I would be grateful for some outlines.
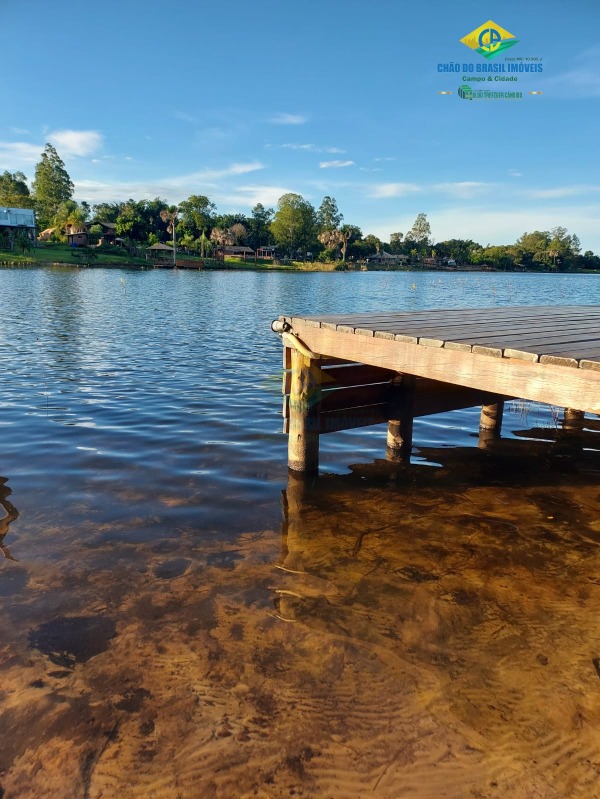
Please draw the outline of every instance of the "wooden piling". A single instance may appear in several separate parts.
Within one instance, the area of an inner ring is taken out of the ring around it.
[[[480,431],[489,431],[495,433],[496,435],[500,435],[504,411],[504,402],[499,402],[488,405],[483,405],[481,411],[479,427]]]
[[[288,465],[291,470],[299,472],[309,472],[318,470],[319,456],[319,437],[322,375],[319,361],[307,357],[296,349],[291,349],[291,387],[289,405]]]
[[[388,423],[386,454],[387,459],[393,461],[410,459],[412,447],[415,391],[416,381],[413,375],[403,375],[392,380],[392,386],[391,417]]]
[[[583,411],[570,408],[565,408],[564,411],[562,427],[566,431],[579,431],[583,429],[585,421],[585,415]]]

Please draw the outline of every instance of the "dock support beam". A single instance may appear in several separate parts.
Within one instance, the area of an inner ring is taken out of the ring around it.
[[[500,435],[504,410],[504,402],[501,401],[497,403],[483,406],[481,411],[479,429],[487,431],[493,431],[496,435]]]
[[[483,405],[481,411],[479,427],[479,448],[486,448],[487,443],[500,436],[504,410],[504,401],[488,405]]]
[[[410,460],[412,445],[413,433],[414,403],[416,380],[413,375],[402,375],[392,380],[393,392],[391,416],[388,425],[386,455],[387,459],[393,461]]]
[[[319,437],[322,375],[319,361],[307,357],[296,349],[291,349],[291,382],[289,410],[288,465],[292,471],[308,473],[318,470],[319,460]]]
[[[564,408],[563,427],[565,431],[580,431],[584,428],[585,415],[583,411],[577,410],[570,408]]]

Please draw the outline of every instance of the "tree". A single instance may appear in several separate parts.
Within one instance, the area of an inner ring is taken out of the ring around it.
[[[339,212],[337,204],[335,199],[329,196],[325,196],[316,214],[316,224],[319,232],[337,230],[343,220],[343,215]]]
[[[180,216],[180,220],[178,224],[178,232],[181,236],[188,234],[196,238],[200,236],[203,231],[211,228],[214,223],[214,215],[216,210],[216,206],[207,196],[201,195],[191,195],[188,199],[183,201],[179,204]]]
[[[324,246],[325,250],[323,255],[328,261],[334,259],[336,251],[344,242],[344,238],[342,232],[338,230],[323,230],[317,237],[320,243]]]
[[[270,227],[271,231],[277,243],[292,255],[299,249],[308,249],[314,241],[316,217],[314,207],[300,195],[292,193],[284,194],[279,200],[278,207]]]
[[[342,226],[340,231],[341,235],[341,247],[342,259],[345,263],[348,246],[351,242],[362,238],[362,231],[356,226],[346,224]]]
[[[273,240],[270,225],[273,219],[274,213],[273,209],[264,207],[260,202],[252,210],[252,217],[248,220],[249,232],[249,244],[255,250],[262,246],[267,246],[271,244]]]
[[[36,207],[41,227],[47,227],[55,216],[61,203],[72,199],[74,186],[66,170],[65,165],[54,147],[50,143],[46,145],[40,161],[36,166],[33,188]]]
[[[64,242],[64,229],[68,233],[76,233],[85,231],[86,214],[84,209],[79,206],[78,203],[72,200],[66,200],[60,204],[52,221],[52,225],[57,229],[57,233]]]
[[[98,204],[93,207],[93,218],[98,221],[115,223],[122,209],[122,204],[117,202],[112,203],[102,203]]]
[[[167,209],[160,210],[160,217],[167,225],[167,232],[172,234],[173,258],[173,265],[176,266],[176,224],[179,213],[179,209],[175,206],[172,206]]]
[[[30,194],[26,176],[18,170],[13,173],[6,171],[0,175],[0,206],[31,209],[34,207],[34,202]]]
[[[211,232],[210,239],[217,247],[221,248],[223,259],[225,258],[225,247],[232,246],[233,244],[233,238],[229,230],[225,230],[217,227],[214,227]]]
[[[248,234],[246,227],[240,223],[236,223],[229,228],[229,232],[233,239],[234,243],[238,244],[246,238]]]
[[[20,232],[15,236],[14,243],[15,247],[20,250],[23,255],[26,251],[29,252],[32,248],[32,243],[28,235],[24,232]]]
[[[413,246],[417,245],[416,249],[424,251],[426,249],[431,245],[431,229],[425,213],[419,213],[410,231],[406,234],[405,241],[406,243],[410,242]]]
[[[402,245],[403,233],[399,232],[395,232],[390,235],[390,248],[392,252],[396,252],[400,250]]]
[[[381,251],[383,245],[380,239],[373,234],[369,234],[363,238],[363,242],[369,246],[370,250],[369,254],[378,253]],[[401,236],[403,234],[396,234]],[[395,233],[391,235],[396,235]]]
[[[473,246],[477,247],[476,243],[471,240],[452,239],[437,244],[438,254],[442,257],[453,259],[459,263],[465,264],[470,262],[471,253]]]
[[[161,217],[162,210],[169,210],[168,204],[160,198],[138,201],[130,199],[122,205],[115,221],[117,235],[129,238],[136,242],[145,243],[149,241],[149,235],[153,232],[159,241],[165,241],[170,233],[167,228],[170,224]]]

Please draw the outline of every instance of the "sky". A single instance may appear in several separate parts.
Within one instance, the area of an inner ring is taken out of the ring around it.
[[[427,213],[434,239],[470,238],[483,244],[511,244],[524,232],[561,225],[579,236],[583,248],[600,253],[600,43],[600,6],[596,0],[546,0],[448,3],[435,0],[411,4],[394,0],[232,0],[223,5],[187,0],[169,4],[152,0],[105,0],[100,4],[39,0],[0,0],[0,26],[4,69],[0,71],[0,170],[22,170],[31,180],[45,142],[54,144],[75,184],[75,199],[96,202],[161,197],[175,204],[193,194],[209,195],[221,212],[249,212],[257,202],[273,207],[284,192],[298,192],[317,207],[325,194],[335,197],[345,221],[386,240],[392,232],[408,232],[419,212]],[[514,46],[489,61],[459,40],[490,19],[518,39]],[[512,57],[543,65],[542,73],[519,73],[517,82],[491,82],[475,71],[480,64],[505,64]],[[457,94],[463,76],[485,78],[471,88],[523,92],[523,99],[464,100]],[[459,72],[438,72],[438,64],[459,64]]]

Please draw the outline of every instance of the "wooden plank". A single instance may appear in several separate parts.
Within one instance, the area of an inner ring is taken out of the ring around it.
[[[523,318],[519,320],[505,318],[489,319],[448,319],[435,316],[424,319],[381,319],[375,318],[362,320],[353,324],[346,320],[344,324],[350,327],[358,326],[373,329],[379,328],[384,329],[396,327],[406,330],[465,330],[471,332],[511,329],[516,331],[524,329],[544,330],[553,329],[573,330],[573,328],[587,328],[597,331],[600,315],[593,317],[587,314],[583,316],[565,316],[557,317],[550,315],[537,317]],[[332,324],[329,329],[334,329]]]
[[[323,434],[379,424],[387,423],[389,415],[389,406],[386,404],[359,407],[350,411],[346,410],[331,411],[326,413],[321,413],[320,422],[320,433]]]
[[[416,311],[401,310],[384,312],[371,312],[351,314],[330,314],[322,316],[309,316],[304,318],[321,322],[340,323],[351,322],[355,320],[367,320],[372,318],[383,319],[426,319],[438,316],[450,319],[490,319],[494,317],[499,317],[516,319],[524,317],[529,318],[536,316],[542,317],[567,315],[572,316],[600,315],[600,307],[596,305],[556,306],[537,306],[521,305],[519,306],[494,306],[485,308],[441,309],[431,309]]]
[[[322,392],[321,407],[322,412],[353,408],[360,406],[378,404],[389,401],[390,397],[390,383],[378,384],[325,391]]]
[[[478,389],[496,394],[517,397],[600,414],[600,373],[591,369],[575,369],[514,359],[496,358],[443,348],[436,349],[403,342],[371,337],[358,337],[349,333],[305,327],[300,322],[295,331],[312,350],[381,367]]]
[[[502,325],[520,326],[539,323],[567,324],[593,322],[600,320],[600,311],[597,307],[585,308],[581,311],[575,310],[573,306],[558,313],[551,308],[537,308],[525,306],[523,310],[515,314],[513,309],[499,309],[501,312],[493,312],[497,309],[480,309],[475,316],[467,311],[453,309],[448,311],[406,312],[390,314],[340,315],[319,323],[333,329],[339,325],[365,328],[384,327],[392,325],[421,327],[425,324],[434,327],[462,326],[467,327],[477,326]]]
[[[385,370],[368,365],[355,364],[346,366],[334,367],[326,365],[322,366],[322,385],[324,389],[337,388],[388,382],[394,377],[396,373],[390,370]]]

